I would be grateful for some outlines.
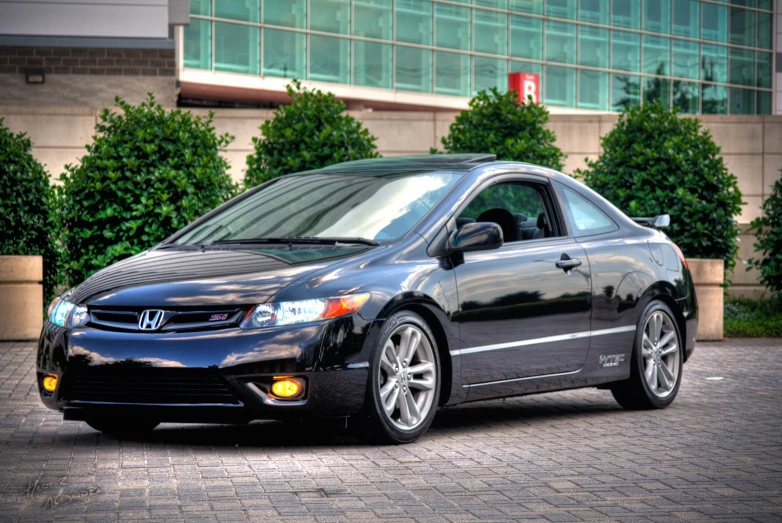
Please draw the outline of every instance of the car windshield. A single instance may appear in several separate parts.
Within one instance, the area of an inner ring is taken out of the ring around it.
[[[462,176],[462,172],[436,171],[411,174],[375,176],[367,175],[324,174],[299,175],[283,177],[252,195],[226,208],[175,240],[174,244],[200,244],[216,242],[249,242],[267,239],[313,238],[346,239],[362,239],[366,241],[387,241],[400,238],[410,231]]]

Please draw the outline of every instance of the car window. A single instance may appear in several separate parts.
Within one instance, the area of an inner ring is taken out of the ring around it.
[[[567,208],[572,219],[572,223],[573,235],[576,237],[600,234],[617,230],[618,226],[604,213],[594,204],[584,197],[572,190],[564,186],[561,186]]]
[[[507,182],[493,185],[481,191],[460,214],[456,221],[458,228],[470,222],[495,222],[502,228],[505,243],[512,242],[537,239],[554,236],[555,232],[546,210],[543,197],[542,189],[533,184],[526,184],[515,182]]]

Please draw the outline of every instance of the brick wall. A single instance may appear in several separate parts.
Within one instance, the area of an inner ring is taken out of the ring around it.
[[[42,66],[46,75],[97,75],[126,76],[150,76],[175,77],[175,51],[171,49],[137,49],[91,48],[35,47],[26,47],[0,46],[0,74],[24,74],[29,66]]]

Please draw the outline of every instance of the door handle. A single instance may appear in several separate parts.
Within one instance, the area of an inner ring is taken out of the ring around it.
[[[556,262],[556,267],[561,269],[568,270],[582,265],[581,259],[575,258],[571,258],[567,257],[564,253],[562,258]]]

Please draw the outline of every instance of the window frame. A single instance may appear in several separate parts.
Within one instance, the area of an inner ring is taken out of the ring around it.
[[[552,230],[556,231],[557,235],[538,239],[519,240],[514,242],[503,242],[502,249],[508,246],[515,248],[526,246],[537,246],[544,242],[560,242],[564,240],[574,240],[573,236],[568,232],[568,228],[564,219],[555,190],[548,178],[533,175],[518,173],[504,173],[488,179],[471,190],[467,197],[447,220],[448,238],[457,230],[456,219],[481,192],[495,185],[507,183],[516,183],[522,185],[535,186],[539,193],[546,213],[552,225]]]
[[[577,240],[583,238],[613,234],[621,230],[621,226],[611,217],[609,213],[605,212],[598,203],[594,202],[591,198],[575,188],[557,181],[554,185],[554,190],[556,194],[566,221],[572,231],[572,237]],[[579,234],[575,222],[571,209],[564,191],[566,189],[573,192],[584,199],[594,207],[607,219],[615,226],[609,230],[600,230],[597,232],[586,234]]]

